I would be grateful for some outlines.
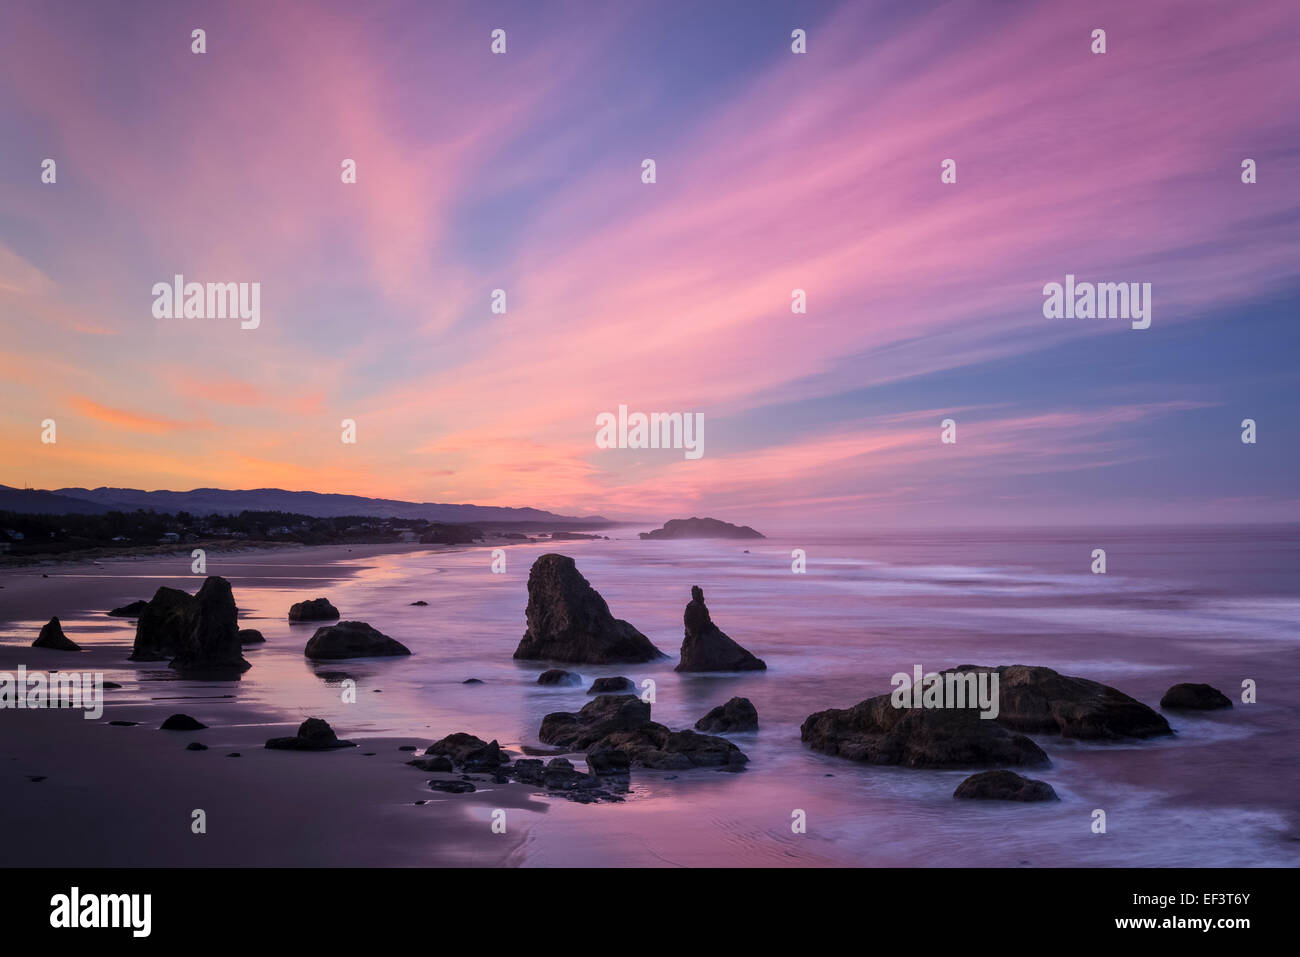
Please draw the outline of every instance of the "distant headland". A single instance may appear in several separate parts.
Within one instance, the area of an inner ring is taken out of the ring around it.
[[[642,540],[701,538],[759,539],[766,537],[750,526],[739,526],[723,521],[710,518],[699,518],[694,517],[687,519],[675,519],[667,521],[662,528],[647,532],[638,533]]]

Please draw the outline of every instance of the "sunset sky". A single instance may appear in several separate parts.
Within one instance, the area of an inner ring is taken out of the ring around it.
[[[1300,8],[1293,0],[1210,3],[555,3],[9,2],[0,7],[0,483],[17,486],[272,487],[642,518],[708,514],[750,525],[1299,520]],[[153,318],[151,287],[180,273],[192,281],[261,282],[261,327],[245,331],[236,320]],[[1044,318],[1042,286],[1065,278],[1153,284],[1153,324]],[[597,449],[595,417],[623,404],[635,411],[704,413],[705,453]],[[939,443],[942,419],[958,421],[957,445]],[[1258,421],[1258,444],[1240,442],[1242,418]],[[808,315],[791,314],[793,288],[807,290]],[[507,54],[489,52],[492,29],[507,30]],[[508,314],[490,312],[492,289],[507,290]],[[191,54],[191,29],[206,29],[207,53]],[[790,52],[793,28],[807,30],[808,53]],[[344,158],[357,160],[357,184],[339,182]],[[342,419],[356,419],[358,443],[340,442]],[[1242,159],[1258,162],[1258,183],[1241,183]],[[1107,53],[1090,52],[1092,29],[1107,30]],[[939,182],[944,159],[957,160],[957,184]],[[57,420],[57,444],[41,444],[43,419]],[[641,183],[642,159],[657,161],[657,183]],[[40,182],[44,158],[57,160],[57,183]]]

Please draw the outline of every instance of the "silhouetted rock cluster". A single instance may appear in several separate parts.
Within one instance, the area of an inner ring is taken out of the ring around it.
[[[172,668],[199,676],[218,678],[236,677],[251,666],[242,656],[235,601],[229,581],[217,576],[208,576],[195,597],[176,589],[161,586],[139,615],[131,661],[169,661]]]

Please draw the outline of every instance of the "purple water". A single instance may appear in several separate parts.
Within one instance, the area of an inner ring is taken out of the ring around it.
[[[1300,527],[1028,532],[941,532],[747,541],[642,542],[622,528],[608,541],[511,546],[505,575],[491,573],[489,549],[395,554],[366,559],[359,573],[323,588],[298,578],[329,570],[304,567],[291,551],[256,558],[259,567],[282,563],[283,578],[249,579],[241,557],[212,558],[209,572],[232,580],[243,626],[262,629],[268,642],[247,652],[253,667],[235,689],[240,700],[294,716],[323,715],[344,735],[381,735],[428,740],[465,730],[512,748],[532,744],[546,712],[579,709],[591,678],[618,674],[656,681],[655,720],[683,728],[734,694],[749,697],[758,709],[761,731],[732,737],[752,760],[743,774],[635,772],[633,791],[624,805],[578,805],[554,798],[520,822],[527,834],[518,864],[747,864],[960,865],[1293,866],[1300,861],[1300,774],[1295,741],[1299,720]],[[889,676],[919,664],[929,672],[962,663],[1042,665],[1111,684],[1154,707],[1167,687],[1181,681],[1209,682],[1235,701],[1228,714],[1168,715],[1177,738],[1125,744],[1085,744],[1037,734],[1054,766],[1032,773],[1055,787],[1060,803],[1031,805],[954,801],[952,791],[969,772],[867,767],[810,752],[799,741],[799,725],[809,713],[890,691]],[[524,628],[527,574],[532,559],[548,550],[571,555],[617,616],[629,620],[672,658],[647,666],[569,666],[585,678],[581,688],[541,688],[534,681],[544,666],[510,658]],[[412,648],[411,658],[312,665],[300,653],[313,628],[284,621],[288,604],[326,592],[346,618],[365,620]],[[732,676],[680,676],[673,672],[690,585],[701,585],[716,624],[768,663],[768,672]],[[358,703],[347,706],[323,671],[345,671],[358,680]],[[102,640],[130,641],[131,625],[94,618]],[[1108,574],[1089,573],[1094,547],[1107,550]],[[1239,702],[1243,678],[1258,682],[1258,704]],[[791,573],[793,548],[807,550],[807,573]],[[1092,810],[1106,810],[1108,833],[1092,834]],[[793,810],[807,812],[808,832],[791,833]],[[141,581],[125,589],[147,597],[156,583]]]

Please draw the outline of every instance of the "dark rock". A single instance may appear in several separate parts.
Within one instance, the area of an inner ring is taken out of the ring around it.
[[[765,670],[765,663],[745,649],[719,629],[712,621],[699,586],[692,586],[692,600],[687,604],[684,614],[685,635],[681,649],[681,660],[675,670],[679,672],[710,671],[742,671]]]
[[[1060,800],[1051,785],[1039,780],[1026,778],[1008,770],[991,770],[975,774],[962,781],[954,792],[953,797],[960,799],[1003,800],[1026,802],[1049,801]]]
[[[220,576],[208,576],[186,611],[187,626],[176,645],[174,657],[169,664],[172,668],[182,672],[238,675],[250,667],[249,663],[242,657],[236,607],[230,583]]]
[[[605,677],[595,679],[586,693],[590,694],[609,694],[635,691],[635,684],[626,677],[619,676],[617,677]]]
[[[308,718],[299,727],[296,736],[269,739],[264,746],[268,749],[317,751],[351,747],[356,747],[354,742],[339,739],[331,727],[325,720],[318,718]]]
[[[1232,700],[1208,684],[1196,683],[1181,683],[1170,687],[1160,701],[1160,707],[1166,709],[1209,710],[1233,707]]]
[[[582,680],[581,675],[561,669],[550,669],[540,674],[536,684],[550,686],[575,686],[581,684]]]
[[[428,787],[437,791],[451,793],[468,793],[476,791],[475,785],[467,781],[449,780],[435,780],[428,781]]]
[[[413,752],[416,750],[416,746],[412,745],[403,745],[398,747],[398,751],[406,751]]]
[[[197,751],[208,750],[207,746],[199,742],[191,742],[186,746],[186,750],[191,751]]]
[[[335,660],[352,658],[397,656],[410,655],[409,649],[399,642],[383,634],[364,622],[344,621],[335,625],[319,627],[304,649],[304,656],[314,660]]]
[[[416,758],[406,763],[427,772],[441,772],[450,773],[455,769],[451,759],[443,754],[429,757]]]
[[[138,726],[138,722],[123,720],[114,720],[107,723],[111,726],[127,727]]]
[[[589,750],[586,755],[586,760],[589,771],[593,774],[601,776],[612,775],[627,775],[630,771],[630,756],[623,751],[610,749],[608,750]]]
[[[507,763],[509,759],[501,750],[497,741],[485,742],[471,734],[461,732],[446,736],[426,749],[425,755],[443,755],[449,758],[456,767],[469,771],[488,770]]]
[[[543,763],[540,759],[530,758],[521,758],[512,765],[512,771],[517,781],[534,785],[543,785],[545,777],[545,768]]]
[[[41,629],[37,638],[33,643],[32,647],[52,650],[69,651],[81,651],[80,647],[65,636],[58,617],[52,617]]]
[[[695,723],[695,730],[708,733],[745,732],[758,730],[758,717],[756,709],[747,698],[733,697],[723,705],[716,707]]]
[[[139,615],[133,649],[129,659],[135,661],[156,661],[169,660],[176,652],[192,624],[191,611],[195,599],[186,592],[161,586]]]
[[[481,684],[485,683],[480,679],[474,678],[470,678],[463,681],[462,684],[468,685],[475,684]]]
[[[699,518],[693,517],[689,519],[670,519],[662,528],[647,532],[639,533],[639,537],[644,540],[699,538],[759,539],[766,537],[749,526],[739,526],[723,521],[710,518]]]
[[[999,676],[999,712],[996,722],[1008,728],[1025,733],[1058,733],[1065,737],[1088,740],[1131,737],[1140,738],[1173,734],[1163,715],[1112,687],[1087,679],[1062,675],[1049,668],[1018,665],[990,668],[964,665],[952,671],[961,672],[995,671]]]
[[[170,716],[164,721],[160,727],[161,730],[169,730],[190,731],[206,729],[208,727],[195,719],[189,715],[177,713]]]
[[[255,629],[240,629],[237,634],[240,645],[247,645],[261,643],[265,642],[265,638],[259,630]]]
[[[137,600],[116,608],[107,613],[111,617],[138,618],[148,606],[149,602],[142,600]]]
[[[415,606],[424,607],[428,605],[428,602],[423,600],[418,600],[410,603],[411,606]]]
[[[322,597],[315,599],[296,603],[292,605],[288,615],[288,620],[292,622],[319,621],[335,621],[340,618],[340,614],[327,598]]]
[[[992,765],[1043,766],[1050,764],[1046,754],[1028,737],[1012,732],[990,719],[980,719],[978,710],[970,708],[895,708],[889,694],[869,698],[849,709],[831,709],[811,714],[801,725],[801,738],[816,751],[864,763],[922,768],[976,767]]]
[[[514,654],[514,659],[563,661],[596,664],[651,661],[665,656],[648,639],[627,622],[613,617],[606,602],[578,571],[573,558],[553,553],[540,556],[531,567],[528,584],[527,629]]]
[[[240,752],[231,752],[226,755],[227,757],[232,758],[238,758],[242,756]]]
[[[697,767],[720,767],[735,771],[741,769],[748,759],[735,745],[723,738],[698,734],[693,731],[675,731],[650,720],[650,705],[633,695],[601,695],[589,702],[577,713],[552,713],[544,717],[538,738],[544,743],[591,752],[621,751],[627,756],[630,766],[675,770]]]

